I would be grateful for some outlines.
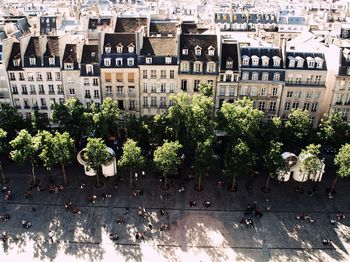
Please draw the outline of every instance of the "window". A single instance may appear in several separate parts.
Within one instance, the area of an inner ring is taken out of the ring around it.
[[[123,94],[124,92],[124,87],[122,86],[117,86],[117,95]]]
[[[261,87],[260,92],[260,96],[266,96],[267,92],[267,88],[265,87]]]
[[[165,79],[166,77],[166,70],[161,70],[160,74],[161,72],[160,77],[161,79]]]
[[[265,67],[269,65],[269,58],[265,56],[263,56],[262,59],[262,66],[266,66]]]
[[[174,72],[174,70],[170,70],[170,79],[174,79],[175,70]]]
[[[151,91],[152,93],[156,93],[157,91],[157,83],[152,83],[151,87]]]
[[[90,85],[89,78],[85,78],[83,79],[84,83],[84,86],[89,86]]]
[[[199,91],[199,88],[200,80],[194,80],[194,84],[193,91]]]
[[[187,62],[182,62],[181,65],[181,71],[188,72],[189,70],[189,63]]]
[[[119,82],[123,82],[123,73],[116,73],[116,81]]]
[[[188,55],[188,49],[182,49],[182,55]]]
[[[129,45],[128,47],[128,51],[129,53],[133,53],[134,51],[134,45]]]
[[[248,87],[246,86],[242,86],[240,90],[240,95],[242,96],[246,96],[248,92]]]
[[[232,80],[232,75],[230,74],[226,74],[226,78],[225,81],[227,82],[231,82]]]
[[[72,70],[73,68],[73,63],[65,63],[64,66],[64,68],[68,70]]]
[[[297,98],[301,98],[301,91],[295,91],[294,93],[294,97]]]
[[[196,56],[200,56],[201,54],[201,48],[198,46],[196,46],[195,49],[195,54]]]
[[[273,78],[274,81],[279,81],[280,79],[280,73],[274,73]]]
[[[320,84],[321,80],[321,75],[316,75],[315,79],[315,83],[318,84]]]
[[[54,86],[51,84],[48,85],[49,89],[49,94],[55,94],[54,90]]]
[[[29,64],[32,66],[36,65],[36,58],[35,57],[31,57],[30,59],[29,57]]]
[[[129,110],[135,110],[135,100],[129,100]]]
[[[293,57],[289,57],[289,67],[295,67],[295,59]]]
[[[302,68],[304,63],[304,59],[300,58],[297,60],[297,66],[298,68]]]
[[[174,93],[175,87],[175,83],[170,83],[169,90],[170,93]]]
[[[242,75],[242,80],[248,80],[249,77],[249,73],[248,72],[244,72]]]
[[[94,90],[94,98],[99,98],[100,97],[99,94],[99,90]]]
[[[43,80],[42,73],[37,73],[37,78],[36,76],[37,80],[38,81],[42,81]]]
[[[122,53],[123,51],[123,46],[122,45],[118,45],[116,49],[117,49],[117,53]]]
[[[57,94],[64,94],[63,88],[62,85],[57,85]]]
[[[314,95],[314,99],[319,99],[320,95],[320,92],[315,92]]]
[[[85,98],[86,98],[90,99],[91,97],[90,90],[85,90]]]
[[[207,65],[208,69],[207,67],[207,72],[210,73],[214,73],[216,70],[216,64],[213,62],[209,62]]]
[[[52,75],[52,73],[50,72],[45,73],[47,74],[47,81],[52,81],[53,80]]]
[[[134,66],[134,58],[128,58],[127,61],[127,63],[129,67]]]
[[[314,68],[315,64],[315,61],[311,58],[309,58],[308,61],[308,68]]]
[[[208,52],[209,57],[210,56],[214,56],[215,52],[215,50],[213,49],[209,49]]]
[[[171,64],[172,60],[172,58],[170,57],[166,57],[165,60],[166,65],[167,64]]]
[[[247,56],[243,56],[242,63],[242,64],[246,66],[249,65],[249,57]]]
[[[75,89],[74,88],[70,88],[69,91],[70,96],[71,95],[75,95]]]
[[[89,74],[93,74],[93,65],[89,64],[87,64],[86,67],[86,73]]]
[[[156,70],[151,70],[151,79],[156,79],[157,77]]]
[[[121,67],[123,64],[123,59],[121,58],[116,58],[116,65],[117,67]]]
[[[157,97],[151,97],[151,107],[157,107]]]
[[[25,80],[24,75],[21,71],[19,74],[19,80],[24,81]],[[42,81],[42,76],[41,79]],[[41,76],[41,73],[40,74]]]
[[[99,85],[98,78],[93,78],[93,86],[98,86]]]
[[[262,81],[268,81],[269,73],[265,72],[262,74]]]
[[[226,91],[226,87],[225,86],[221,86],[220,89],[220,96],[225,96]]]
[[[251,97],[252,96],[256,96],[257,94],[257,87],[253,86],[252,88],[251,86],[250,92]]]
[[[22,94],[26,95],[27,94],[28,94],[26,85],[24,84],[22,85],[21,86],[22,90]]]
[[[143,83],[143,92],[146,93],[147,93],[147,89],[148,91],[147,87],[147,83]]]
[[[128,82],[129,82],[133,83],[134,81],[134,73],[128,73]]]
[[[259,62],[259,57],[255,56],[252,56],[252,65],[254,66],[258,66]]]
[[[152,62],[152,58],[148,57],[146,59],[146,64],[151,64]]]
[[[292,107],[292,109],[298,109],[299,105],[299,102],[293,102]]]
[[[228,69],[232,69],[233,67],[233,61],[229,60],[227,60],[226,63],[226,68]]]
[[[165,108],[166,106],[166,97],[160,97],[160,106],[161,108]]]
[[[234,96],[235,92],[235,88],[233,87],[229,87],[229,96]]]
[[[307,110],[308,111],[309,111],[310,105],[310,103],[304,103],[303,107],[303,111]]]
[[[187,91],[187,80],[181,80],[181,90],[183,91]]]
[[[14,66],[20,66],[20,59],[14,59],[13,62]]]
[[[111,65],[111,59],[109,58],[105,58],[104,61],[104,65],[108,67]]]
[[[142,71],[143,79],[147,79],[147,70],[144,70]]]
[[[322,69],[323,67],[323,60],[319,59],[318,61],[317,59],[316,66],[318,69]]]
[[[270,102],[269,111],[271,112],[275,112],[276,110],[276,102]]]
[[[112,93],[112,87],[110,86],[106,86],[106,95],[111,95]]]
[[[257,81],[258,79],[258,73],[254,72],[252,75],[252,79],[253,81]]]
[[[202,70],[202,66],[201,62],[195,62],[194,65],[194,72],[201,72]]]
[[[144,96],[143,99],[143,107],[146,108],[148,107],[148,97]]]
[[[350,67],[348,65],[347,70],[347,75],[350,75]]]
[[[16,80],[15,75],[15,73],[11,72],[10,74],[9,72],[10,79],[11,81],[15,81]]]
[[[55,57],[49,57],[49,65],[52,65],[50,66],[55,65]]]
[[[30,81],[34,81],[34,74],[32,73],[28,73],[27,76],[27,80]]]
[[[135,94],[135,86],[128,86],[128,93],[131,94]]]
[[[105,51],[107,54],[111,53],[111,47],[109,46],[105,46]]]
[[[276,87],[273,87],[272,90],[272,96],[277,96],[277,91],[278,91]]]
[[[285,111],[289,111],[290,109],[290,102],[286,102],[284,108]]]
[[[258,109],[262,111],[266,110],[265,109],[265,101],[260,101],[259,104]]]
[[[312,98],[312,92],[307,92],[305,97],[308,98]]]
[[[289,98],[293,96],[293,91],[288,91],[287,94],[288,99]]]
[[[55,79],[56,81],[60,81],[61,79],[61,77],[60,72],[55,72]]]
[[[312,103],[311,108],[311,112],[316,112],[317,111],[318,103],[316,102],[314,103]]]
[[[280,66],[280,62],[282,60],[278,57],[273,57],[273,66],[275,67],[279,67]]]
[[[30,94],[36,94],[35,85],[31,85],[33,84],[29,85],[30,90]]]

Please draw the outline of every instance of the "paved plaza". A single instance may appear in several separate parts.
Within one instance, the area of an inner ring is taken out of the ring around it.
[[[0,214],[11,214],[11,220],[0,223],[0,232],[8,232],[10,236],[8,243],[0,243],[0,261],[33,261],[37,260],[70,261],[242,261],[350,261],[350,227],[349,180],[338,180],[336,197],[332,200],[327,199],[325,191],[331,184],[333,176],[327,175],[318,186],[318,192],[310,198],[307,193],[301,194],[293,191],[297,184],[291,181],[284,183],[271,182],[271,194],[262,193],[261,188],[265,182],[265,177],[257,177],[252,186],[252,191],[247,191],[246,186],[248,179],[244,177],[237,177],[239,191],[232,193],[225,188],[218,188],[217,183],[220,179],[212,176],[203,178],[204,191],[198,192],[194,190],[196,179],[185,183],[185,192],[178,192],[179,180],[174,179],[172,188],[166,192],[160,189],[158,179],[148,174],[137,181],[138,187],[145,191],[141,196],[134,196],[131,190],[127,188],[127,179],[120,183],[117,190],[112,187],[116,179],[103,180],[106,185],[100,189],[94,189],[95,178],[86,177],[80,168],[69,168],[67,173],[72,182],[64,192],[49,193],[47,189],[42,192],[33,191],[33,199],[25,199],[24,192],[28,190],[30,181],[29,168],[21,168],[11,165],[4,170],[11,180],[7,186],[13,191],[13,200],[6,201],[1,195],[0,206]],[[253,219],[256,228],[247,228],[239,223],[248,204],[254,200],[258,201],[258,207],[264,211],[263,217]],[[64,205],[68,200],[81,209],[81,214],[66,212]],[[300,213],[308,213],[315,222],[297,220],[295,216]],[[346,217],[334,225],[330,225],[330,219],[334,219],[337,212],[343,212]],[[38,170],[38,176],[43,186],[48,184],[47,176],[43,170]],[[138,216],[138,206],[146,207],[147,217]],[[24,229],[21,222],[23,219],[31,221],[32,225],[31,229]],[[86,200],[90,194],[96,194],[98,198],[94,205]],[[114,244],[109,238],[109,233],[117,233],[120,239]],[[333,240],[333,245],[326,246],[322,244],[323,237]],[[144,232],[145,240],[139,240],[135,238],[135,232]],[[313,184],[308,182],[304,184],[305,191],[311,190]],[[102,193],[111,192],[112,198],[102,199]],[[60,181],[60,171],[56,170],[54,176],[55,181]],[[207,208],[202,204],[206,200],[212,201],[211,207]],[[160,231],[161,224],[169,225],[168,230]],[[120,224],[116,223],[116,218],[123,218],[126,223]],[[50,229],[54,234],[52,244],[48,235]],[[190,200],[198,202],[194,208],[189,205]],[[87,183],[85,190],[80,188],[81,183]],[[160,214],[161,207],[165,210],[165,215]],[[129,208],[129,214],[124,214],[125,208]],[[268,206],[272,207],[269,212],[265,211]],[[35,208],[34,212],[30,211],[31,206]]]

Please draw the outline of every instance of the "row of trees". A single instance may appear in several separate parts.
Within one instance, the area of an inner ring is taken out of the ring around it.
[[[219,111],[215,112],[211,86],[201,84],[200,93],[190,96],[182,92],[172,98],[172,105],[165,114],[149,118],[137,118],[124,115],[119,111],[117,103],[109,98],[100,105],[94,104],[86,109],[77,99],[72,99],[63,104],[53,104],[51,120],[54,128],[44,121],[41,114],[36,112],[31,122],[23,118],[13,108],[3,107],[0,111],[0,126],[5,134],[2,139],[3,143],[2,150],[5,155],[11,149],[6,145],[10,142],[12,148],[11,157],[17,161],[31,161],[33,169],[40,159],[46,168],[57,164],[63,167],[71,161],[74,149],[79,147],[83,137],[89,137],[84,156],[92,168],[100,173],[101,164],[109,161],[109,156],[104,155],[105,147],[103,141],[111,137],[121,137],[121,130],[127,130],[128,140],[124,141],[123,151],[117,165],[129,169],[129,183],[132,187],[134,169],[145,163],[145,157],[150,150],[154,150],[153,161],[164,176],[164,186],[167,187],[167,174],[176,173],[181,162],[180,155],[186,155],[186,163],[198,177],[197,189],[202,190],[202,175],[222,170],[223,174],[231,177],[231,190],[235,191],[236,177],[241,174],[251,174],[252,170],[260,170],[268,175],[266,186],[266,190],[271,177],[286,169],[285,161],[281,158],[281,153],[286,150],[298,153],[303,148],[303,153],[317,157],[321,148],[332,147],[342,155],[349,151],[347,143],[349,142],[349,125],[343,121],[342,116],[338,113],[331,114],[321,122],[317,129],[312,129],[309,113],[298,109],[291,112],[284,124],[278,116],[264,122],[264,112],[254,108],[252,101],[247,99],[239,100],[233,103],[224,102]],[[348,159],[336,156],[336,163],[341,171],[350,168],[340,168]],[[59,158],[63,151],[55,144],[61,144],[66,141],[66,159]],[[305,163],[304,172],[309,175],[317,168],[316,164],[307,166]],[[27,151],[20,150],[28,141],[31,146]],[[68,182],[64,175],[64,183]],[[28,131],[19,131],[24,128]],[[51,150],[56,147],[58,151]],[[315,162],[313,158],[309,162]],[[220,134],[216,133],[220,129]]]

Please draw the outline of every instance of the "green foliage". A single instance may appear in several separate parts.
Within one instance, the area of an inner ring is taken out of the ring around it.
[[[277,142],[272,140],[269,144],[269,147],[267,151],[264,156],[264,163],[267,170],[269,176],[273,178],[275,178],[277,174],[281,171],[285,171],[287,168],[286,161],[283,159],[281,150],[282,144],[283,143]]]
[[[225,154],[225,158],[224,175],[235,177],[241,173],[246,174],[250,173],[249,172],[252,168],[254,164],[255,160],[255,158],[250,149],[247,143],[242,140],[243,139],[238,139],[236,144],[234,144],[228,148],[227,152]]]
[[[97,136],[106,137],[110,135],[115,135],[118,131],[119,122],[120,124],[121,115],[120,111],[118,107],[118,102],[110,98],[106,98],[101,105],[92,104],[92,113],[85,114],[92,119],[92,122],[95,128],[95,132]]]
[[[162,173],[164,175],[175,174],[180,163],[180,157],[178,157],[178,152],[181,148],[182,147],[180,143],[178,141],[172,142],[165,141],[162,146],[160,146],[155,150],[154,155],[154,161],[157,167]]]
[[[203,142],[198,142],[196,147],[195,154],[194,163],[194,167],[195,173],[199,176],[203,175],[208,169],[214,161],[213,160],[213,154],[214,154],[213,150],[212,139],[209,138]]]
[[[303,173],[308,175],[312,174],[316,174],[316,173],[321,167],[321,163],[318,157],[318,156],[320,152],[320,145],[310,144],[304,150],[303,148],[300,155],[301,161],[301,166],[300,168]]]
[[[288,118],[285,124],[284,133],[285,143],[289,143],[290,146],[294,148],[298,149],[305,145],[308,142],[311,131],[311,125],[309,112],[305,110],[303,111],[300,109],[296,109],[291,112],[288,116]]]
[[[73,139],[78,142],[83,135],[88,135],[91,131],[91,124],[88,119],[87,116],[88,109],[85,109],[83,105],[75,98],[71,98],[63,104],[59,103],[54,103],[52,106],[52,118],[53,122],[58,124],[61,131],[64,132],[69,132]]]
[[[43,161],[43,165],[46,167],[51,167],[55,165],[54,153],[53,148],[53,136],[50,132],[46,131],[40,131],[38,134],[39,137],[41,141],[41,151],[39,155],[39,158]]]
[[[8,136],[8,141],[12,140],[16,135],[17,132],[27,127],[27,123],[20,113],[18,113],[17,109],[14,108],[8,105],[1,105],[0,110],[0,128],[7,132]]]
[[[16,162],[21,163],[25,162],[26,161],[30,161],[34,164],[37,160],[41,143],[41,141],[40,136],[34,136],[30,135],[27,130],[22,129],[19,133],[15,139],[10,142],[10,144],[13,149],[10,154],[12,159]]]
[[[44,113],[40,113],[37,109],[35,109],[32,115],[32,120],[31,125],[32,123],[32,129],[33,129],[35,133],[41,130],[46,130],[48,129],[50,125],[49,120],[45,114]]]
[[[84,160],[86,160],[87,164],[95,171],[98,173],[101,167],[101,165],[103,165],[111,161],[112,157],[107,150],[107,147],[101,138],[88,138],[88,142],[84,152],[83,155]]]
[[[338,167],[337,171],[337,175],[340,177],[345,177],[350,176],[350,144],[344,144],[340,149],[334,160],[335,165]]]
[[[212,97],[213,95],[213,88],[211,84],[207,84],[201,83],[199,85],[199,90],[201,94],[207,97]]]
[[[8,152],[8,144],[6,140],[7,134],[7,132],[1,128],[0,129],[0,157]]]
[[[128,167],[130,168],[139,167],[143,165],[145,160],[141,153],[141,149],[134,140],[130,139],[127,139],[123,146],[123,154],[119,161],[118,160],[118,165],[121,167]]]

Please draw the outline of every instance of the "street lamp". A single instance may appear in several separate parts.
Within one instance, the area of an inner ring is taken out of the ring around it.
[[[49,176],[50,183],[54,183],[53,182],[51,174],[51,167],[49,166],[48,165],[47,169]]]
[[[183,177],[184,166],[184,162],[186,157],[185,158],[185,154],[182,154],[180,158],[181,158],[181,176]]]

